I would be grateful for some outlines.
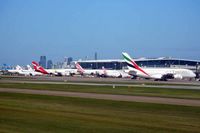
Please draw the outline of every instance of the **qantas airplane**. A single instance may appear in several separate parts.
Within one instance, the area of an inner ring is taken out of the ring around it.
[[[195,78],[196,75],[195,74],[193,71],[187,69],[171,68],[142,68],[137,65],[134,60],[130,57],[128,53],[124,52],[122,54],[124,59],[126,62],[128,66],[129,72],[127,72],[131,75],[135,76],[149,79],[162,80],[166,81],[168,79],[173,79],[173,78],[177,79],[188,78],[190,79]]]
[[[68,76],[72,75],[77,74],[77,70],[75,69],[45,69],[41,66],[39,66],[39,64],[37,62],[33,61],[32,64],[35,70],[36,71],[44,74],[48,74],[53,75],[51,74],[55,75],[64,76]]]
[[[37,72],[33,69],[32,69],[30,65],[27,65],[28,70],[24,70],[24,69],[21,70],[21,74],[25,73],[23,74],[27,75],[28,73],[30,76],[43,75],[42,73],[38,72]]]
[[[78,72],[82,75],[96,75],[102,77],[112,77],[117,78],[126,77],[130,77],[130,75],[122,71],[118,70],[108,70],[103,67],[101,68],[103,69],[88,69],[90,70],[86,69],[83,69],[77,61],[75,64]]]
[[[42,75],[41,73],[37,72],[34,71],[30,66],[31,65],[27,65],[28,70],[23,69],[23,68],[18,65],[17,64],[16,69],[10,70],[8,70],[8,72],[13,73],[17,73],[22,75],[29,76]]]
[[[75,62],[75,65],[77,69],[77,72],[81,75],[95,75],[99,74],[97,69],[88,69],[90,70],[86,69],[86,70],[82,68],[78,62]]]
[[[102,70],[103,68],[103,73],[105,76],[106,77],[120,78],[130,78],[131,76],[127,73],[126,73],[122,70],[108,70],[103,67]]]

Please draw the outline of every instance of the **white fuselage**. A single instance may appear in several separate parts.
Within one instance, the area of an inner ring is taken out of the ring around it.
[[[11,73],[16,73],[27,76],[30,75],[28,76],[42,75],[41,73],[35,71],[31,68],[27,70],[23,69],[19,66],[17,66],[16,69],[10,70],[7,71]]]
[[[8,71],[8,72],[13,73],[18,73],[20,71],[16,69],[11,69],[9,70]]]
[[[82,72],[80,72],[80,74],[87,75],[95,75],[99,74],[99,71],[101,70],[97,69],[84,69],[84,71]]]
[[[186,69],[182,69],[170,68],[142,68],[142,70],[144,70],[147,74],[144,73],[138,70],[133,68],[129,68],[129,73],[132,75],[136,74],[134,75],[136,76],[146,78],[158,79],[162,79],[164,75],[170,74],[173,75],[174,78],[180,78],[178,79],[187,78],[194,78],[196,76],[194,72],[190,70]]]
[[[70,76],[72,74],[78,74],[77,69],[44,69],[50,74],[55,74],[53,75],[61,74],[63,76]]]
[[[131,76],[129,74],[124,72],[123,70],[100,70],[98,71],[99,75],[103,75],[107,77],[110,77],[119,78],[117,77],[126,78]]]
[[[29,76],[44,75],[41,73],[37,72],[33,70],[19,70],[18,73],[22,75]]]
[[[118,71],[116,70],[111,70],[97,69],[84,69],[84,71],[80,73],[82,73],[84,75],[96,75],[110,77],[118,77],[122,74]]]

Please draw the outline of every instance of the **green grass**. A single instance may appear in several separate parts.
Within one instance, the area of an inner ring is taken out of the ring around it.
[[[184,133],[189,132],[200,132],[200,107],[175,106],[173,105],[151,104],[144,103],[128,102],[121,102],[106,100],[85,99],[79,98],[48,96],[36,95],[24,94],[4,93],[0,93],[0,132],[8,132],[13,133],[18,132],[22,133],[51,132],[55,132],[94,133],[116,133],[123,132],[121,133],[144,132],[152,133],[159,132],[163,133],[176,132]]]
[[[94,93],[113,94],[132,95],[152,96],[163,97],[185,98],[192,99],[200,99],[200,90],[194,90],[174,89],[159,88],[139,87],[117,87],[117,85],[114,89],[112,86],[93,86],[79,85],[59,84],[45,84],[25,83],[0,83],[0,87],[5,88],[15,88],[30,89],[49,90],[69,91],[72,92],[85,92]]]

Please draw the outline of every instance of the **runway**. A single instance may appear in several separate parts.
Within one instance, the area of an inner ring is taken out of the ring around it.
[[[86,98],[95,99],[109,100],[120,101],[138,102],[152,103],[165,104],[176,105],[193,106],[200,106],[200,100],[185,99],[171,98],[152,97],[142,96],[130,96],[122,95],[104,94],[87,93],[73,92],[53,91],[47,90],[41,90],[23,89],[18,89],[4,88],[0,88],[0,92],[16,93],[29,94],[45,95],[54,96],[72,97]]]
[[[154,88],[173,89],[200,90],[200,86],[199,82],[182,82],[173,81],[167,82],[157,81],[139,80],[139,81],[127,79],[120,79],[106,78],[108,79],[102,78],[91,78],[73,77],[26,77],[28,78],[20,77],[13,77],[15,78],[7,79],[1,79],[0,82],[5,83],[3,82],[16,83],[27,83],[46,84],[62,84],[81,85],[102,86],[111,86],[116,87],[114,86],[131,87],[145,87]]]
[[[159,84],[172,85],[170,84],[176,85],[180,85],[178,84],[185,85],[190,85],[195,86],[193,85],[200,86],[200,82],[198,81],[192,80],[194,81],[184,80],[175,80],[175,79],[167,81],[158,81],[142,79],[138,79],[122,78],[106,78],[88,77],[64,77],[46,76],[35,76],[31,77],[17,76],[6,76],[4,77],[6,78],[2,77],[3,79],[16,80],[20,80],[37,81],[42,81],[59,82],[81,82],[104,83],[109,83],[126,84]]]

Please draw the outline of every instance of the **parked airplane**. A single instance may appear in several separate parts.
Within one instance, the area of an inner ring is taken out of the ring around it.
[[[196,75],[195,74],[193,71],[186,69],[170,68],[142,68],[138,66],[135,62],[128,54],[129,53],[123,52],[122,54],[124,59],[126,62],[128,66],[129,72],[127,72],[131,75],[144,78],[159,80],[165,80],[175,78],[175,79],[190,78],[195,78]]]
[[[83,69],[78,62],[75,62],[75,64],[77,71],[80,75],[98,75],[98,70],[94,69]]]
[[[23,68],[18,65],[17,64],[16,69],[8,70],[8,72],[13,73],[17,73],[22,75],[29,76],[42,75],[41,73],[37,72],[34,71],[30,66],[31,65],[27,65],[28,70],[23,69]]]
[[[108,70],[103,67],[102,70],[103,68],[103,74],[105,77],[109,77],[120,78],[127,78],[128,77],[129,79],[130,75],[126,73],[122,70]]]
[[[121,70],[108,70],[103,67],[101,68],[103,69],[83,69],[77,61],[75,64],[78,72],[82,75],[94,75],[102,77],[113,77],[117,78],[126,77],[130,77],[130,75],[126,73]]]
[[[45,74],[55,75],[62,76],[68,76],[72,75],[77,74],[77,69],[45,69],[41,66],[39,66],[39,64],[34,61],[33,60],[32,64],[35,70],[35,71]]]
[[[16,69],[9,69],[8,72],[15,74],[15,73],[19,73],[19,72],[21,68],[18,64],[15,68]]]
[[[38,72],[42,73],[43,74],[48,74],[50,73],[46,71],[43,67],[39,66],[39,64],[34,61],[33,60],[32,64],[34,68],[35,71]]]
[[[26,75],[24,76],[30,75],[30,76],[43,75],[43,74],[35,71],[29,66],[31,65],[27,65],[28,70],[26,70],[22,68],[20,69],[19,74]]]

